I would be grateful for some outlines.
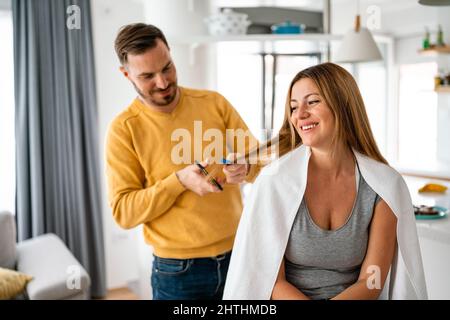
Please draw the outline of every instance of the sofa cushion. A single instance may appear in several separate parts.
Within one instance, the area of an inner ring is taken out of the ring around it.
[[[0,268],[14,269],[16,262],[16,229],[14,217],[11,213],[7,212],[0,212]]]
[[[35,279],[28,285],[27,290],[28,296],[30,300],[53,300],[70,299],[74,296],[87,296],[89,291],[90,283],[89,275],[58,236],[54,234],[46,234],[34,238],[19,242],[17,246],[17,270],[26,274],[32,275]]]
[[[33,279],[31,276],[22,273],[7,269],[0,268],[0,300],[11,299],[15,298],[15,297],[24,292],[29,281]]]

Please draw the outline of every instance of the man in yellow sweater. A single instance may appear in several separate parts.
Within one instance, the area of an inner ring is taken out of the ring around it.
[[[155,26],[143,24],[133,24],[124,27],[120,30],[115,42],[115,48],[121,64],[121,71],[130,81],[138,93],[138,97],[120,114],[111,123],[108,134],[106,148],[109,201],[116,221],[122,228],[132,228],[142,224],[146,242],[155,248],[151,280],[154,299],[221,299],[231,251],[242,207],[239,183],[253,181],[260,169],[258,165],[236,164],[224,166],[223,177],[218,179],[221,189],[207,181],[194,161],[198,161],[208,170],[208,164],[203,156],[212,139],[210,133],[220,133],[224,139],[215,136],[215,146],[222,146],[224,151],[233,154],[235,143],[227,144],[225,137],[230,129],[249,130],[236,111],[227,100],[216,92],[178,87],[176,69],[171,57],[169,47],[163,33]]]

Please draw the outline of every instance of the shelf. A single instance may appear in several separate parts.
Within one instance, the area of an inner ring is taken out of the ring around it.
[[[244,41],[255,41],[259,42],[272,41],[288,41],[292,40],[317,41],[331,41],[342,40],[343,36],[342,35],[324,34],[319,34],[306,33],[302,34],[256,34],[234,35],[213,36],[203,35],[205,36],[177,37],[169,37],[168,41],[180,44],[194,44],[213,43],[217,42]]]
[[[439,86],[435,88],[435,92],[440,93],[450,93],[450,85],[446,85],[444,86]]]
[[[450,46],[444,46],[442,47],[435,47],[428,49],[422,49],[418,51],[420,54],[424,55],[435,56],[441,54],[450,54]]]
[[[344,35],[340,34],[309,33],[308,33],[301,34],[254,34],[232,35],[213,36],[211,35],[197,35],[185,36],[167,35],[168,43],[185,44],[196,46],[198,45],[222,42],[265,42],[288,41],[306,41],[327,43],[333,41],[342,41]],[[392,44],[392,38],[382,34],[372,34],[377,43],[385,43]]]

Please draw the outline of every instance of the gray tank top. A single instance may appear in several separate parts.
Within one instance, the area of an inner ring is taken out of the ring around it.
[[[332,298],[356,282],[359,276],[361,266],[365,256],[368,242],[369,228],[375,206],[381,199],[371,188],[360,175],[357,166],[355,170],[357,194],[352,211],[344,225],[335,230],[325,230],[316,225],[310,216],[304,197],[299,208],[291,230],[285,254],[285,263],[286,279],[306,295],[315,300]]]

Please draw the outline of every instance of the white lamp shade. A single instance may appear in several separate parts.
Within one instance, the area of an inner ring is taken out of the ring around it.
[[[343,39],[340,47],[335,56],[335,62],[340,63],[349,63],[364,62],[382,60],[382,55],[373,38],[372,35],[368,29],[362,27],[358,32],[353,29],[349,30],[346,34]]]

